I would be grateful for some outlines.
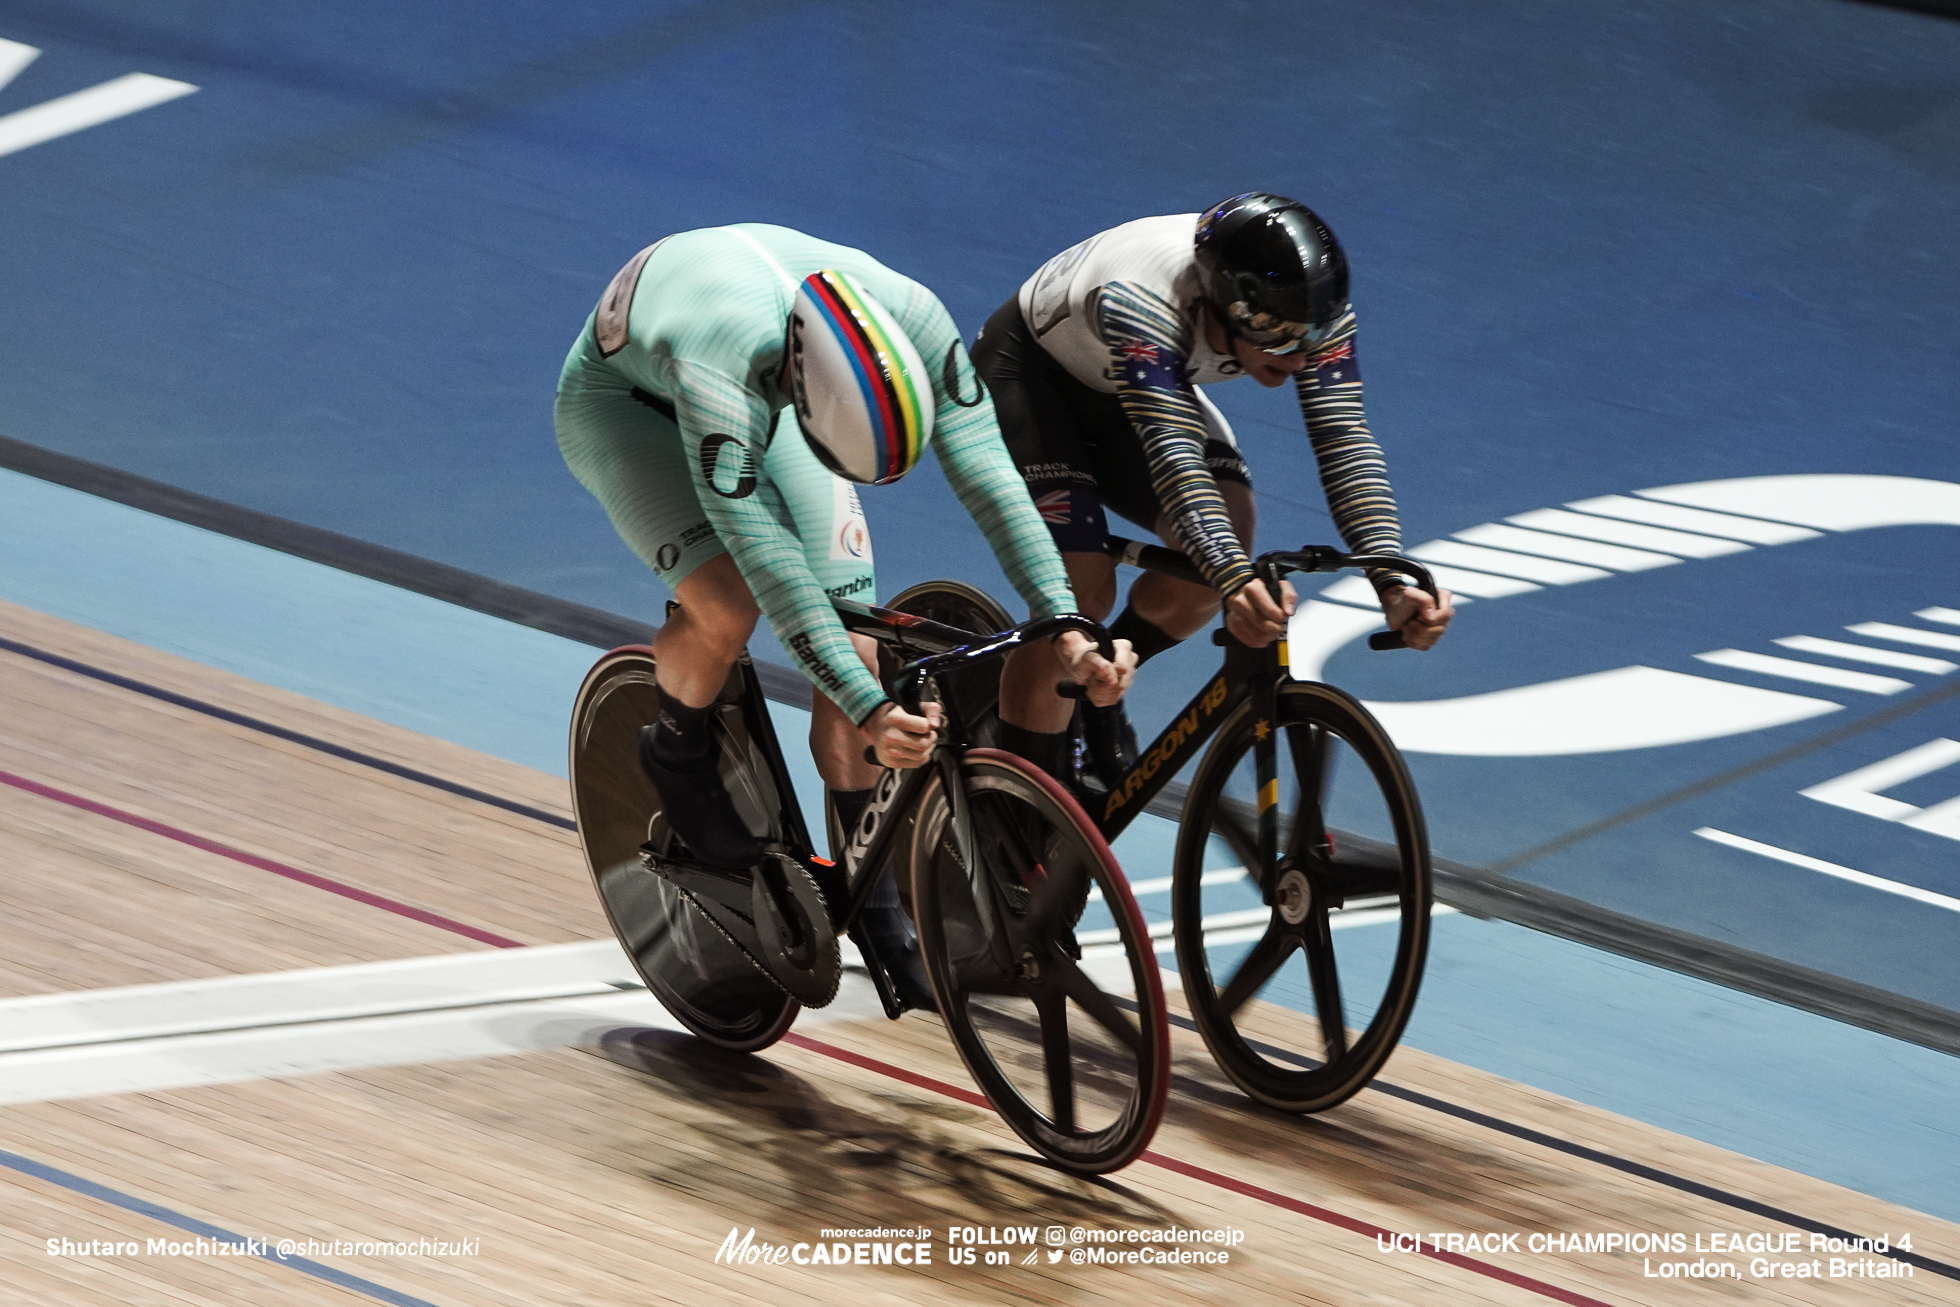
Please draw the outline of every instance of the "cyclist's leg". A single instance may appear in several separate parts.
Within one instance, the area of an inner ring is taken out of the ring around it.
[[[1060,551],[1080,612],[1101,621],[1113,608],[1116,591],[1115,564],[1102,549],[1107,527],[1098,485],[1081,428],[1083,419],[1109,421],[1108,413],[1079,412],[1073,391],[1088,392],[1053,361],[1026,331],[1016,297],[1011,297],[992,316],[973,347],[972,362],[991,390],[1004,440]],[[1068,673],[1050,644],[1038,643],[1015,651],[1002,670],[1000,706],[1004,747],[1051,772],[1059,767],[1063,735],[1073,714],[1074,704],[1053,694],[1053,686]],[[1098,397],[1122,419],[1114,395]]]
[[[713,705],[756,620],[757,606],[698,504],[672,408],[630,384],[587,350],[575,348],[560,383],[554,417],[561,451],[574,475],[598,498],[625,542],[673,589],[681,608],[655,636],[656,678],[663,694],[660,718],[642,737],[642,762],[660,788],[676,832],[701,858],[727,866],[749,866],[761,849],[741,822],[718,776],[716,746],[709,726]]]

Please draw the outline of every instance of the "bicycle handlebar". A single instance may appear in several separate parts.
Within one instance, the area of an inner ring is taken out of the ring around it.
[[[900,669],[894,685],[896,701],[909,713],[918,714],[921,706],[920,696],[928,679],[943,672],[1002,656],[1035,639],[1075,630],[1091,638],[1104,658],[1113,661],[1115,657],[1114,643],[1101,625],[1079,614],[1065,614],[1029,621],[977,644],[971,644],[917,660]]]
[[[1254,561],[1254,571],[1277,602],[1280,579],[1289,572],[1331,572],[1353,568],[1382,568],[1411,575],[1419,588],[1434,596],[1438,593],[1433,576],[1420,562],[1396,554],[1347,554],[1325,546],[1306,546],[1299,550],[1267,552]],[[1207,586],[1209,582],[1185,554],[1167,547],[1152,545],[1112,535],[1106,538],[1105,549],[1117,561]],[[1392,630],[1375,633],[1368,638],[1369,648],[1384,651],[1408,647],[1400,633]]]

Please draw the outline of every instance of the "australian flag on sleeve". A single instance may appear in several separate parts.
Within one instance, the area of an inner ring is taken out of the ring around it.
[[[1183,380],[1178,358],[1173,350],[1141,340],[1132,339],[1120,347],[1123,380],[1128,386],[1138,388],[1177,389]]]
[[[1317,385],[1321,388],[1358,383],[1360,379],[1355,354],[1354,343],[1351,339],[1330,348],[1315,356],[1312,361]]]

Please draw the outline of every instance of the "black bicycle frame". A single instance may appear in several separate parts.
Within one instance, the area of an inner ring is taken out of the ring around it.
[[[848,905],[838,921],[858,948],[888,1016],[897,1019],[902,1009],[883,962],[857,920],[892,852],[891,845],[904,824],[885,817],[912,811],[927,784],[937,775],[957,813],[961,800],[958,763],[965,746],[962,726],[950,702],[940,732],[941,742],[928,765],[901,771],[886,769],[837,862],[849,888]],[[1079,617],[1057,617],[1029,623],[998,636],[972,633],[900,612],[838,599],[834,604],[847,631],[866,634],[903,652],[927,655],[902,668],[897,688],[900,704],[916,714],[932,676],[1002,656],[1028,641],[1066,629],[1078,629],[1101,639],[1106,655],[1112,652],[1100,627]],[[818,861],[752,660],[745,653],[740,658],[745,724],[767,765],[783,805],[794,854],[807,863]]]
[[[1288,677],[1288,644],[1283,638],[1263,649],[1249,648],[1220,627],[1212,640],[1225,650],[1223,666],[1147,748],[1140,749],[1137,762],[1088,814],[1111,843],[1203,748],[1222,723],[1249,698],[1258,706],[1263,723],[1275,720],[1279,685]],[[1392,555],[1350,555],[1311,545],[1296,551],[1278,551],[1260,556],[1254,570],[1277,601],[1280,580],[1288,571],[1325,572],[1357,567],[1380,567],[1409,573],[1433,596],[1434,579],[1418,562]],[[1254,753],[1258,794],[1258,853],[1262,867],[1273,866],[1278,852],[1277,736],[1270,730],[1256,734]],[[1187,557],[1178,551],[1110,536],[1106,550],[1122,562],[1200,584],[1207,583]],[[1381,633],[1369,641],[1377,649],[1399,647],[1399,638],[1384,642]]]

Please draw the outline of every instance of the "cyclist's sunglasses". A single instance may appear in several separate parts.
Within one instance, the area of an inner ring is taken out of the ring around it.
[[[1330,336],[1340,317],[1313,324],[1278,321],[1261,314],[1250,323],[1241,322],[1238,332],[1249,344],[1270,355],[1285,356],[1306,348],[1313,348]],[[1273,325],[1255,325],[1262,318]]]

